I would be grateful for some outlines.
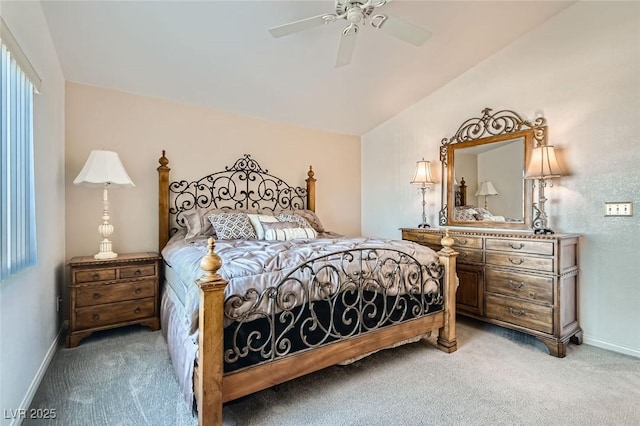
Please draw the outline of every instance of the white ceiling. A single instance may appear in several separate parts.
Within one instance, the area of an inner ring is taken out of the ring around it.
[[[126,1],[77,1],[63,2],[43,0],[43,7],[65,76],[68,81],[224,110],[261,118],[340,133],[361,135],[423,98],[570,5],[569,1],[394,1],[376,10],[408,21],[432,32],[432,37],[421,47],[412,46],[367,26],[360,31],[351,65],[334,69],[340,33],[346,22],[342,21],[278,39],[271,38],[267,28],[312,16],[335,11],[333,0],[313,1]]]

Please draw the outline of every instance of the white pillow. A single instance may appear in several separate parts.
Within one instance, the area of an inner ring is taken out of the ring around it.
[[[261,223],[262,222],[272,223],[273,222],[278,222],[278,220],[275,216],[260,214],[247,214],[248,217],[251,224],[255,230],[258,240],[265,240],[265,231]]]

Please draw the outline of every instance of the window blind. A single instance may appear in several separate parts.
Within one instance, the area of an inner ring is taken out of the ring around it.
[[[0,282],[34,264],[37,260],[35,210],[33,131],[33,100],[34,86],[14,57],[13,51],[8,48],[4,37],[0,40],[2,50],[0,60],[1,73],[0,90],[0,261]]]

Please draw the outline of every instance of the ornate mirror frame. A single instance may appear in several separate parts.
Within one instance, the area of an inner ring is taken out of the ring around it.
[[[493,113],[491,108],[482,109],[482,116],[464,121],[453,136],[442,140],[440,150],[440,159],[442,163],[442,208],[439,213],[439,225],[456,226],[519,229],[532,229],[532,205],[533,185],[532,180],[524,180],[524,171],[529,160],[533,147],[546,144],[547,132],[546,119],[538,116],[532,123],[511,110],[503,110]],[[519,139],[524,139],[524,162],[522,166],[523,192],[523,221],[508,221],[501,222],[487,221],[459,221],[453,220],[453,214],[456,196],[454,184],[455,180],[455,153],[458,149],[474,147],[481,145],[511,141]]]

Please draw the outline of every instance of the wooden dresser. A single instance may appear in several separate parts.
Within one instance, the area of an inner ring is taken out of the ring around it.
[[[160,257],[157,253],[145,252],[141,253],[123,254],[114,259],[106,260],[96,260],[91,256],[75,257],[69,262],[71,279],[70,286],[70,324],[66,347],[75,347],[84,338],[97,331],[133,324],[139,324],[147,326],[154,330],[159,329],[159,286]]]
[[[566,347],[570,339],[579,345],[582,341],[582,332],[578,322],[578,253],[580,236],[575,234],[536,235],[528,232],[508,231],[483,231],[453,230],[449,232],[455,243],[453,247],[459,254],[457,261],[457,272],[459,279],[456,308],[458,313],[533,335],[546,344],[552,356],[565,357]],[[426,229],[402,228],[402,238],[429,246],[436,250],[441,249],[440,241],[444,234],[444,229]]]

